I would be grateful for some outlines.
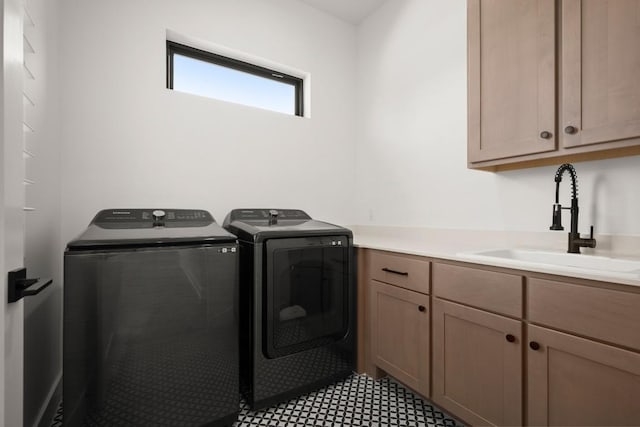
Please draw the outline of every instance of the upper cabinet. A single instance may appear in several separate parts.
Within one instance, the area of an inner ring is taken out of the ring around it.
[[[640,48],[640,0],[603,1],[599,0],[468,0],[468,162],[470,168],[502,169],[636,154],[640,154]]]
[[[561,115],[562,141],[564,147],[574,147],[640,137],[640,1],[630,0],[605,1],[599,0],[563,0],[562,5],[562,88]]]
[[[555,85],[555,9],[553,0],[520,1],[486,0],[472,0],[468,2],[469,106],[469,159],[474,162],[490,160],[555,150],[555,112],[553,108],[556,96]]]

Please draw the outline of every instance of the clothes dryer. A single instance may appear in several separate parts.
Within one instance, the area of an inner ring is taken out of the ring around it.
[[[240,340],[241,388],[250,406],[254,409],[265,407],[300,395],[344,378],[353,372],[355,363],[356,301],[352,239],[352,232],[346,228],[313,219],[303,211],[295,209],[235,209],[228,214],[223,224],[226,229],[238,236],[240,245]]]

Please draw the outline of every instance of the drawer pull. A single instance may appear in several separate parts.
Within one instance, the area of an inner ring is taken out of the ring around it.
[[[514,335],[510,334],[507,334],[505,338],[507,339],[505,340],[511,343],[515,342],[516,339]]]
[[[390,269],[385,267],[386,268],[382,268],[382,271],[399,275],[403,276],[407,276],[410,274],[407,272],[402,272]]]
[[[419,304],[418,309],[420,312],[424,312],[426,311],[426,307],[422,305],[420,305]]]
[[[529,347],[533,350],[539,350],[540,348],[540,344],[534,341],[532,341],[529,343]]]

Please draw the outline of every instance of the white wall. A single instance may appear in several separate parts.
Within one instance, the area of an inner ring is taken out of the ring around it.
[[[353,223],[350,209],[354,183],[355,143],[355,28],[295,0],[135,0],[94,1],[62,0],[61,60],[63,64],[62,90],[63,240],[68,241],[84,229],[97,210],[113,207],[172,207],[209,209],[220,224],[229,210],[238,207],[294,207],[307,210],[312,216],[340,223]],[[311,118],[300,118],[166,90],[165,85],[165,39],[166,29],[305,71],[311,74]]]
[[[30,277],[53,278],[53,284],[39,295],[24,298],[24,426],[37,425],[60,379],[62,348],[62,243],[60,239],[60,154],[58,100],[58,18],[56,4],[48,0],[27,0],[26,5],[35,25],[25,24],[25,31],[36,53],[24,53],[35,79],[23,82],[35,105],[24,104],[26,121],[35,131],[27,137],[26,146],[35,156],[27,161],[26,176],[36,183],[26,186],[26,204],[36,210],[25,213],[25,263]]]
[[[357,100],[356,224],[416,226],[441,228],[540,231],[548,230],[555,188],[553,179],[556,166],[499,173],[475,171],[466,169],[466,81],[466,2],[437,0],[393,0],[387,2],[358,27]],[[640,156],[627,158],[575,164],[579,180],[581,214],[580,227],[584,233],[593,222],[597,233],[640,234],[640,192],[636,191],[640,180]],[[565,182],[562,189],[564,202],[568,204],[570,187]],[[564,223],[569,224],[568,214]]]

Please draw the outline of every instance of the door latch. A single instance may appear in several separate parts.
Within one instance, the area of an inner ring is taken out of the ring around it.
[[[30,296],[38,294],[52,283],[52,279],[28,278],[26,276],[26,268],[21,268],[8,272],[8,303],[15,302],[26,296]]]

